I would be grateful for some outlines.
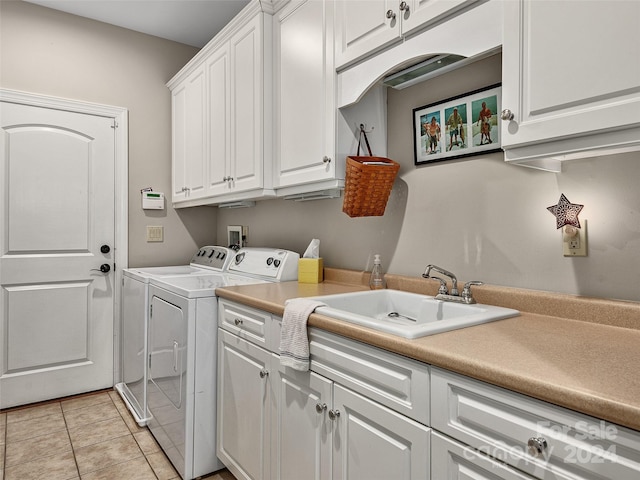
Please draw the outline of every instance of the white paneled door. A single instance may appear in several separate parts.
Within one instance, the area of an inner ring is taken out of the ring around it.
[[[0,199],[0,407],[4,408],[113,386],[114,291],[115,287],[114,261],[115,223],[114,201],[115,163],[114,118],[21,104],[2,102],[0,106],[1,133]]]

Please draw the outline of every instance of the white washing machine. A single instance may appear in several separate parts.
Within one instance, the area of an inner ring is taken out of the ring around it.
[[[190,265],[132,268],[123,270],[123,289],[121,360],[122,382],[116,384],[116,388],[139,425],[144,427],[149,419],[147,407],[147,334],[149,303],[148,286],[151,278],[161,278],[208,275],[227,270],[235,252],[229,248],[217,246],[206,246],[199,249],[193,256]]]
[[[152,433],[183,479],[188,480],[213,472],[224,467],[216,455],[217,299],[214,288],[235,285],[297,280],[299,254],[290,251],[274,249],[245,248],[234,253],[226,273],[185,277],[151,278],[149,283],[148,372],[148,411],[150,418],[148,425]]]

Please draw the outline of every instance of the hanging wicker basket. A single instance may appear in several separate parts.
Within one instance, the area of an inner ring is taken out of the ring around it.
[[[400,167],[398,163],[388,158],[372,156],[370,147],[363,125],[360,125],[360,138],[358,144],[358,156],[348,156],[346,160],[345,187],[342,211],[351,217],[380,216],[384,215],[386,205],[390,195],[396,175]],[[370,156],[360,156],[360,140],[364,137]]]

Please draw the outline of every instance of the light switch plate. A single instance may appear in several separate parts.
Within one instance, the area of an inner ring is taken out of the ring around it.
[[[587,221],[582,219],[581,220],[581,228],[577,229],[577,234],[572,237],[568,237],[564,234],[564,228],[562,232],[563,244],[563,253],[565,257],[570,257],[587,256]]]
[[[163,242],[163,226],[146,226],[146,236],[147,242]]]

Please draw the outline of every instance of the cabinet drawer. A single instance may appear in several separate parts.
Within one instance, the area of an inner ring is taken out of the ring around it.
[[[515,393],[436,368],[432,368],[431,382],[432,398],[432,427],[479,450],[538,478],[565,478],[630,480],[640,478],[640,432],[628,429]],[[530,439],[541,447],[541,452],[536,454],[529,445]]]
[[[219,316],[218,323],[220,327],[265,348],[270,344],[269,326],[271,317],[268,313],[232,302],[220,299],[219,302]]]
[[[460,480],[472,478],[476,480],[496,480],[497,478],[505,480],[531,480],[531,477],[494,460],[465,445],[432,431],[431,436],[431,479],[436,480],[442,479],[455,480]]]
[[[310,344],[311,366],[312,370],[425,425],[429,425],[429,367],[425,364],[355,341],[311,327],[309,336]]]

